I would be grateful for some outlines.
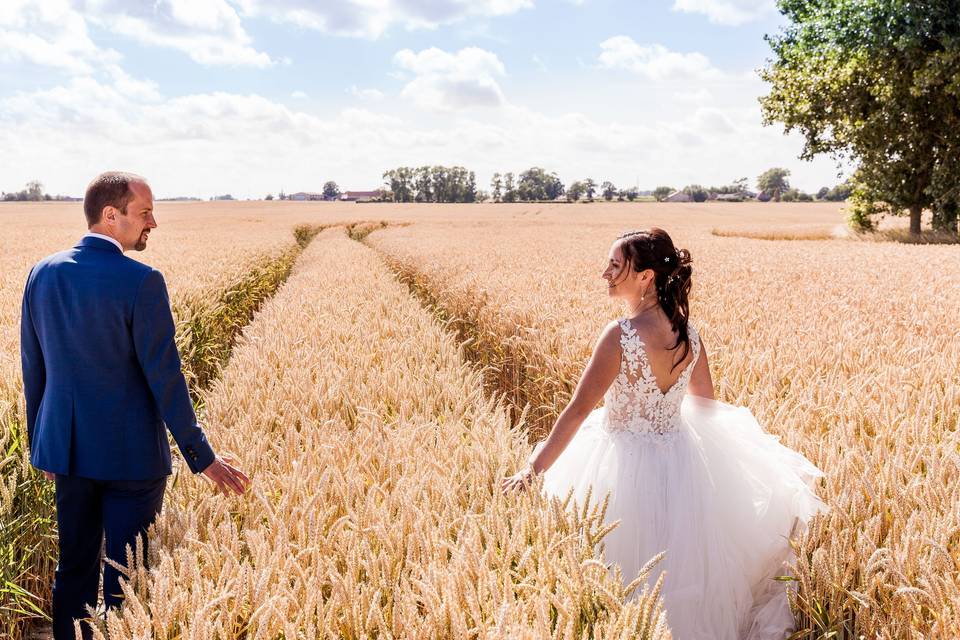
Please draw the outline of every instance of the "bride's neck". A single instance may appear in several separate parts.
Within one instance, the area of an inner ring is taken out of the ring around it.
[[[626,305],[627,317],[632,319],[650,313],[661,306],[655,296],[647,295],[642,298],[638,296],[633,299],[626,300]]]

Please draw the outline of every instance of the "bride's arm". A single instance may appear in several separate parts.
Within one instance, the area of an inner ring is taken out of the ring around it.
[[[620,329],[616,322],[612,322],[604,330],[599,338],[589,361],[570,401],[557,419],[544,445],[536,455],[531,458],[527,468],[512,476],[504,479],[502,486],[505,490],[516,488],[526,482],[532,473],[541,473],[549,468],[561,454],[575,434],[586,417],[598,404],[619,373],[621,356]]]
[[[694,366],[688,386],[688,394],[713,400],[715,399],[714,390],[712,379],[710,372],[706,348],[701,338],[700,345],[700,352],[698,360]]]

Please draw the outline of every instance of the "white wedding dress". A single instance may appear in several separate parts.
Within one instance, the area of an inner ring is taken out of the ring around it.
[[[777,437],[765,433],[748,409],[686,394],[690,376],[700,352],[700,338],[692,325],[689,330],[693,358],[667,393],[661,391],[652,374],[642,342],[628,320],[620,320],[622,354],[620,372],[605,397],[605,406],[592,412],[544,477],[545,491],[563,499],[571,488],[581,506],[592,486],[592,501],[610,494],[606,520],[620,523],[605,539],[605,559],[620,565],[626,583],[634,579],[643,565],[659,552],[667,552],[648,580],[651,584],[665,570],[663,598],[674,640],[783,640],[794,626],[784,583],[773,578],[787,574],[791,555],[788,538],[796,521],[802,526],[812,515],[826,508],[810,488],[821,472],[800,454],[780,444]]]

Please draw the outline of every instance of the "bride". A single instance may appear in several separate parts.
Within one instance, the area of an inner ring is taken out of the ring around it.
[[[667,552],[659,567],[665,572],[663,595],[669,625],[676,640],[782,640],[794,625],[784,585],[773,578],[788,572],[790,532],[825,507],[810,487],[822,473],[800,454],[781,445],[776,437],[766,434],[748,409],[715,401],[705,346],[688,319],[691,270],[689,251],[676,249],[668,233],[658,228],[624,234],[613,243],[604,275],[610,296],[624,301],[630,313],[606,326],[569,404],[561,413],[547,439],[537,446],[525,469],[502,481],[504,491],[524,488],[535,474],[544,474],[544,491],[563,499],[570,490],[581,505],[589,489],[599,500],[609,493],[608,520],[620,522],[605,540],[605,558],[619,565],[627,582],[657,553]],[[602,396],[605,406],[593,411]]]

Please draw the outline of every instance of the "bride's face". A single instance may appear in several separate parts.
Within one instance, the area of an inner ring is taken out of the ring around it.
[[[620,242],[616,241],[611,247],[608,257],[608,264],[602,275],[607,284],[609,297],[630,300],[638,298],[649,285],[648,270],[641,272],[635,271],[630,263],[624,257]]]
[[[611,247],[608,256],[608,264],[602,276],[607,283],[609,296],[613,298],[628,297],[635,285],[636,274],[624,258],[620,242],[615,242]]]

